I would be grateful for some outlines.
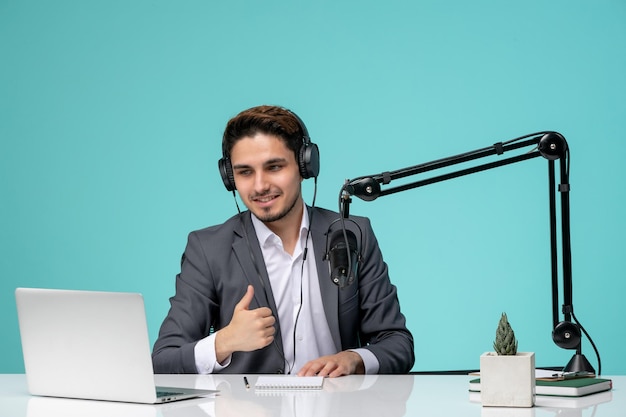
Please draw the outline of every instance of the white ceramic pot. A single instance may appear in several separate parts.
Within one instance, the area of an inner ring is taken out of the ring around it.
[[[480,374],[481,402],[483,406],[506,407],[533,407],[535,402],[535,352],[519,352],[515,355],[498,355],[494,352],[487,352],[480,356]]]

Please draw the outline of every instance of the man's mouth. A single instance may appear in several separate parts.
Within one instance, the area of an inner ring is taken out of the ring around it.
[[[261,203],[267,203],[278,197],[275,195],[266,195],[264,196],[258,196],[253,198],[253,202],[254,201]]]

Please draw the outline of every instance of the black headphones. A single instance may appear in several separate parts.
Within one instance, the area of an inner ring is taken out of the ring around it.
[[[318,176],[320,168],[319,155],[319,151],[317,145],[311,142],[307,129],[303,121],[294,113],[287,109],[283,109],[295,117],[299,125],[300,130],[303,134],[302,143],[297,153],[297,161],[299,168],[300,175],[305,179]],[[218,168],[225,187],[229,191],[233,191],[236,189],[231,162],[223,145],[223,156],[218,162]]]

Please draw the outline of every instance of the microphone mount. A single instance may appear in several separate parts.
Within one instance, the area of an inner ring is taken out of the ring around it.
[[[354,179],[345,181],[340,193],[340,208],[344,217],[348,217],[350,204],[353,196],[365,201],[373,201],[380,197],[507,165],[532,159],[540,156],[548,160],[550,196],[549,200],[550,222],[550,245],[552,288],[553,341],[560,347],[566,349],[575,349],[576,353],[564,368],[566,372],[596,372],[582,353],[581,331],[585,331],[573,315],[570,227],[569,182],[569,149],[566,140],[560,133],[552,131],[543,131],[526,135],[504,142],[499,142],[485,148],[393,171],[386,171],[379,174],[358,177]],[[395,180],[495,155],[499,156],[509,151],[523,148],[533,146],[529,152],[488,163],[474,166],[393,187],[382,188]],[[559,322],[557,215],[556,200],[557,190],[561,197],[561,233],[563,301],[562,311],[565,321]],[[560,173],[560,182],[557,189],[556,184],[555,163],[559,159]],[[596,348],[599,366],[600,358]],[[585,332],[594,348],[593,342]]]

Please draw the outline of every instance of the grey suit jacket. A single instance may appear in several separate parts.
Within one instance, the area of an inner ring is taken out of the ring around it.
[[[189,233],[187,246],[181,261],[181,271],[176,278],[176,293],[170,300],[170,309],[161,327],[152,355],[155,373],[196,373],[194,346],[199,340],[229,324],[235,306],[243,296],[249,283],[254,287],[255,295],[250,308],[268,306],[273,312],[277,312],[259,243],[247,211],[231,218],[222,224]],[[378,358],[381,374],[409,372],[414,362],[414,343],[401,312],[395,287],[389,280],[387,268],[368,218],[351,216],[355,223],[347,221],[346,226],[356,234],[362,257],[356,282],[340,290],[330,279],[329,263],[323,259],[328,245],[327,235],[340,228],[338,213],[318,208],[309,209],[312,238],[324,310],[337,351],[361,347],[369,350]],[[232,373],[284,373],[284,358],[277,313],[275,341],[266,347],[255,351],[233,353],[230,365],[221,372]]]

